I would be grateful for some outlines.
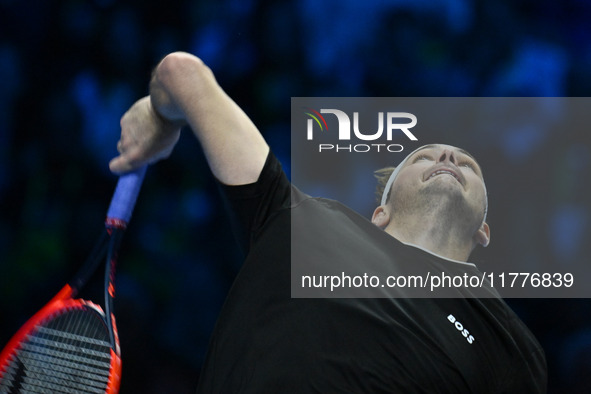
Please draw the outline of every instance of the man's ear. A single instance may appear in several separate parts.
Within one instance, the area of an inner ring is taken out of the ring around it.
[[[476,242],[484,247],[488,246],[490,242],[490,229],[487,223],[485,221],[480,228],[477,231],[474,236]]]
[[[389,224],[390,218],[389,211],[387,207],[381,205],[377,207],[374,211],[371,219],[372,223],[379,227],[383,229],[384,228]]]

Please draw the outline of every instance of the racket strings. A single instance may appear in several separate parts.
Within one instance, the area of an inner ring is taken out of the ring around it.
[[[100,315],[90,308],[71,310],[54,318],[28,335],[19,348],[13,355],[0,384],[0,393],[104,393],[108,385],[111,362],[111,348],[108,331]]]

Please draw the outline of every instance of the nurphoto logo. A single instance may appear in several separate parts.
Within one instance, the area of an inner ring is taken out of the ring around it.
[[[400,152],[404,149],[402,145],[390,143],[395,135],[404,134],[410,141],[418,141],[417,137],[409,130],[417,124],[417,116],[407,112],[377,112],[377,131],[360,130],[359,112],[352,112],[352,123],[350,116],[342,110],[334,109],[320,109],[319,111],[306,107],[304,114],[308,116],[307,123],[307,140],[312,141],[316,132],[325,133],[334,133],[333,128],[329,131],[328,123],[323,114],[333,115],[331,123],[335,120],[338,124],[338,129],[335,136],[339,142],[352,140],[352,136],[356,139],[362,141],[371,141],[374,143],[347,144],[339,143],[322,143],[318,145],[319,152],[365,152],[376,151]],[[386,143],[379,143],[378,139],[384,141],[384,133]]]

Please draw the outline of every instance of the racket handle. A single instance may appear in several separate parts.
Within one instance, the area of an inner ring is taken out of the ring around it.
[[[126,224],[129,222],[146,172],[147,166],[146,165],[138,169],[120,176],[107,213],[107,221],[122,221]]]

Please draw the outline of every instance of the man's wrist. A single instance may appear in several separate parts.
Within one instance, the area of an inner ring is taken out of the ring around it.
[[[148,111],[152,114],[153,118],[163,131],[167,132],[173,132],[185,126],[188,123],[183,119],[171,119],[162,114],[153,103],[153,98],[150,94],[148,102]]]

